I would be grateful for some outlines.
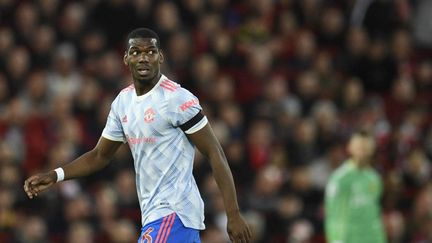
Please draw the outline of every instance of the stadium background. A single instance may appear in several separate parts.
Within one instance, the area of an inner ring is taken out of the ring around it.
[[[26,1],[0,0],[0,242],[135,242],[139,232],[140,215],[135,192],[133,166],[127,146],[123,147],[109,167],[90,177],[61,183],[33,200],[27,199],[22,188],[24,178],[36,172],[54,168],[93,147],[103,129],[110,103],[118,91],[132,81],[122,62],[125,36],[132,28],[145,26],[155,29],[160,35],[166,59],[163,72],[195,93],[199,98],[225,150],[235,178],[241,207],[253,229],[255,242],[323,242],[323,189],[330,173],[346,156],[345,143],[350,133],[357,128],[368,128],[379,142],[375,166],[384,179],[385,191],[382,202],[385,227],[391,242],[432,242],[432,186],[430,182],[432,147],[431,105],[432,101],[432,19],[432,1],[424,0],[357,0],[257,0],[245,1],[211,0],[154,1],[146,0],[106,0],[70,1],[48,0]],[[195,162],[195,175],[205,201],[207,230],[202,234],[203,242],[224,242],[224,212],[221,200],[207,161],[198,155]]]

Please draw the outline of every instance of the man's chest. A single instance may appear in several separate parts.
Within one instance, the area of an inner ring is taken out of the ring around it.
[[[360,207],[369,205],[375,203],[379,198],[379,181],[369,176],[363,175],[357,175],[352,181],[350,187],[351,201],[354,206]]]
[[[132,145],[144,143],[155,143],[163,137],[170,133],[173,128],[168,122],[163,115],[164,109],[163,105],[146,102],[136,102],[126,106],[119,114],[121,124],[125,135],[128,141],[128,143]]]

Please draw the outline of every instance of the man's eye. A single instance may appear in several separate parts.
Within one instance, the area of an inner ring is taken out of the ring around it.
[[[153,50],[150,50],[149,52],[148,50],[148,54],[153,55],[155,52]]]
[[[133,51],[131,54],[135,56],[136,55],[139,53],[137,51]]]

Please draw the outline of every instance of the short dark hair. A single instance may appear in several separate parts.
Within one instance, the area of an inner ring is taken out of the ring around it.
[[[365,138],[373,138],[373,137],[370,131],[366,130],[368,129],[361,128],[361,129],[356,130],[353,132],[351,137],[357,136]]]
[[[152,38],[156,39],[156,44],[157,48],[160,48],[160,41],[159,37],[156,32],[148,28],[139,28],[132,30],[128,35],[126,41],[126,46],[129,47],[129,41],[130,39],[139,38]]]

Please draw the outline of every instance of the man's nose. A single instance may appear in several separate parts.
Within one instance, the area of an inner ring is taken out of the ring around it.
[[[147,54],[145,53],[141,53],[141,55],[139,55],[139,57],[138,61],[141,62],[147,62],[145,63],[149,62],[149,58]]]

